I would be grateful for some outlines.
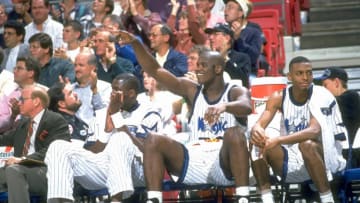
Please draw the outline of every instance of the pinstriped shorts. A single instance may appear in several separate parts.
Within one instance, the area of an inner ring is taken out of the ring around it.
[[[184,178],[183,183],[188,184],[204,184],[227,185],[233,185],[234,181],[227,179],[224,174],[220,166],[220,151],[222,144],[221,140],[218,142],[201,142],[200,145],[187,146],[188,156],[189,160],[188,161],[188,166],[186,171],[185,169],[185,174],[183,174]]]

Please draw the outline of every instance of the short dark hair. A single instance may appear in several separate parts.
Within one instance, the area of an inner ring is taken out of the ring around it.
[[[25,34],[25,29],[22,23],[19,22],[15,20],[10,20],[6,22],[4,26],[5,30],[7,28],[11,28],[15,30],[16,31],[16,35],[18,36],[22,35],[21,43],[22,42],[23,42]]]
[[[64,89],[66,85],[65,83],[57,82],[49,88],[47,92],[49,96],[50,101],[49,104],[49,109],[55,112],[59,112],[59,108],[58,104],[60,100],[61,101],[65,100],[65,96],[63,92],[63,88]]]
[[[105,7],[108,7],[109,9],[106,14],[111,14],[113,12],[114,8],[114,0],[105,0]]]
[[[32,35],[29,40],[29,44],[31,43],[38,42],[43,49],[49,48],[49,53],[51,57],[53,54],[53,43],[51,38],[48,34],[44,33],[37,33],[33,35]]]
[[[48,7],[50,6],[50,1],[48,0],[43,0],[45,6]],[[30,8],[32,5],[33,0],[30,0]]]
[[[35,72],[34,73],[34,80],[36,83],[39,79],[40,73],[40,68],[41,66],[38,60],[35,58],[31,56],[22,56],[17,58],[17,62],[20,61],[21,61],[25,62],[26,70]]]
[[[305,57],[301,56],[298,56],[294,58],[290,61],[289,66],[289,68],[291,71],[293,64],[302,63],[311,63],[309,59]]]
[[[123,24],[122,20],[121,20],[120,16],[112,14],[110,15],[105,16],[103,20],[107,18],[109,18],[110,19],[112,23],[116,23],[118,25],[119,29],[124,30],[126,29]]]
[[[129,90],[133,89],[138,94],[140,90],[140,84],[138,79],[137,78],[137,77],[130,73],[123,73],[118,75],[112,80],[115,81],[120,81],[121,79],[123,87],[125,87],[125,89]]]
[[[81,23],[79,21],[75,20],[68,20],[70,21],[66,21],[64,25],[64,27],[71,27],[74,31],[79,32],[80,32],[80,35],[78,39],[79,40],[83,39],[83,27]]]

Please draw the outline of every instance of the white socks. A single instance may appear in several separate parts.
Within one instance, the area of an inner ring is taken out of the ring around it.
[[[266,191],[262,191],[261,194],[261,198],[263,203],[274,203],[274,200],[273,195],[271,190],[264,190]]]
[[[247,203],[250,201],[248,200],[249,194],[249,187],[247,186],[239,186],[241,187],[236,187],[236,195],[238,196],[242,196],[238,201],[238,203]]]
[[[320,194],[320,199],[322,203],[334,203],[334,199],[333,198],[332,193],[331,191],[327,191],[327,192],[322,193],[318,193]]]
[[[158,202],[161,203],[163,202],[162,193],[161,191],[148,191],[147,194],[147,198],[149,199],[156,198],[160,201]],[[151,201],[147,201],[147,202],[151,203]]]

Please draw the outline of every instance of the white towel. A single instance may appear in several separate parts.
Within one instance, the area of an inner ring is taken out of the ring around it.
[[[346,161],[342,155],[342,146],[349,141],[347,141],[347,131],[342,121],[341,114],[337,103],[335,98],[328,90],[321,86],[314,85],[313,92],[309,103],[311,114],[314,116],[321,126],[322,136],[321,136],[324,154],[325,163],[327,170],[329,170],[333,173],[340,171],[344,169],[346,165]],[[343,140],[339,140],[340,137]]]

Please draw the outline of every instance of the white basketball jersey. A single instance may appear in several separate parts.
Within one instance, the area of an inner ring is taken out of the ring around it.
[[[283,126],[284,128],[282,132],[285,132],[285,135],[291,134],[295,132],[301,131],[309,126],[310,118],[310,114],[309,103],[312,92],[312,86],[309,92],[308,98],[305,103],[301,104],[295,101],[291,93],[291,87],[287,87],[283,92],[282,112]]]
[[[213,102],[209,102],[206,96],[202,93],[203,89],[203,86],[199,87],[195,99],[191,116],[189,119],[189,124],[191,131],[191,136],[190,141],[195,141],[201,138],[211,138],[222,137],[226,129],[233,126],[240,125],[235,116],[232,114],[225,112],[221,114],[217,122],[210,127],[204,120],[204,115],[208,107],[216,105],[225,102],[229,102],[229,92],[233,86],[237,85],[229,85],[228,82],[225,86],[224,92],[222,94],[217,100]]]
[[[138,137],[142,137],[142,138],[146,137],[148,132],[161,132],[163,124],[162,123],[160,115],[156,108],[154,109],[147,105],[142,104],[138,104],[131,112],[122,111],[120,116],[112,117],[114,125],[116,126],[116,125],[120,127],[123,125],[127,125],[128,128],[130,132]]]

